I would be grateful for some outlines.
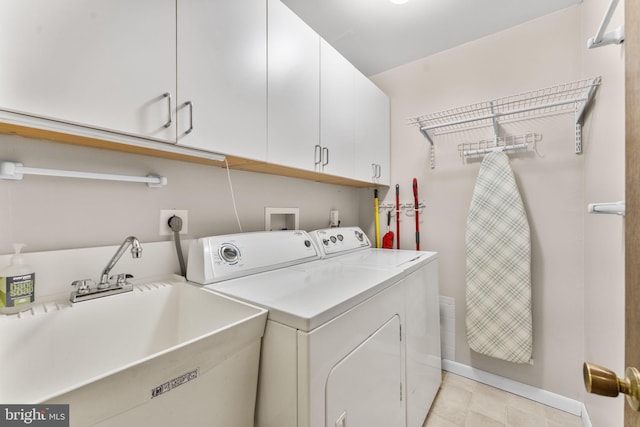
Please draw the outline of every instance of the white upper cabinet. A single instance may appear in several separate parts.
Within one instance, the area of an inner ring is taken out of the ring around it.
[[[279,0],[0,0],[0,120],[31,137],[33,128],[54,133],[52,139],[63,140],[71,135],[98,140],[205,158],[216,152],[237,158],[235,167],[316,179],[336,182],[335,178],[389,185],[389,98]]]
[[[374,83],[361,74],[356,80],[356,124],[355,151],[356,155],[355,174],[352,178],[364,181],[378,183],[384,185],[390,185],[390,111],[389,100],[386,94],[379,89]]]
[[[166,141],[175,141],[176,132],[172,117],[176,92],[176,43],[175,0],[58,0],[54,1],[32,0],[1,0],[0,6],[0,109],[107,130]]]
[[[321,66],[320,81],[321,94],[320,99],[320,140],[322,164],[322,171],[333,175],[349,177],[353,175],[355,150],[355,77],[358,70],[349,62],[326,41],[321,40],[320,61]]]
[[[330,45],[324,39],[321,44],[321,98],[320,131],[323,172],[367,182],[388,185],[390,177],[389,162],[389,99],[383,92]]]
[[[178,97],[176,117],[179,145],[223,153],[255,160],[266,160],[267,115],[267,33],[266,0],[177,0]]]
[[[313,30],[279,0],[268,0],[268,117],[267,160],[271,163],[312,171],[320,162],[319,136],[320,92],[319,84],[320,38]]]
[[[389,185],[389,101],[385,94],[329,44],[321,38],[287,7],[278,0],[268,0],[268,119],[267,160],[271,163],[324,173],[340,177]]]

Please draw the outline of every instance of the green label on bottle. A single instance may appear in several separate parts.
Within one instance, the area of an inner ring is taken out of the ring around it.
[[[35,277],[35,273],[32,273],[24,275],[5,277],[0,278],[0,307],[13,307],[24,304],[28,304],[34,301]]]

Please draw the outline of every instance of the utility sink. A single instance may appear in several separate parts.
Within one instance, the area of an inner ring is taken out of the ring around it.
[[[190,425],[229,426],[253,426],[253,420],[261,338],[265,329],[266,310],[220,295],[185,282],[182,277],[172,276],[166,279],[135,284],[133,292],[77,303],[52,303],[37,305],[31,310],[17,315],[0,316],[0,361],[3,371],[0,387],[0,401],[4,404],[70,404],[70,422],[72,426],[98,425],[103,426],[153,425],[160,426]]]

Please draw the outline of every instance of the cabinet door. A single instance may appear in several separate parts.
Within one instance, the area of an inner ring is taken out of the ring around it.
[[[353,176],[355,128],[355,92],[354,79],[358,70],[327,42],[322,39],[320,61],[321,65],[320,84],[321,91],[320,100],[320,144],[323,150],[322,171],[337,176],[349,177]]]
[[[279,0],[268,0],[268,9],[268,150],[267,160],[272,163],[308,170],[313,170],[320,153],[315,149],[319,142],[319,111],[320,107],[319,92],[319,53],[320,37],[306,24]]]
[[[178,112],[178,144],[257,160],[266,160],[266,132],[267,50],[266,5],[265,0],[178,0]]]
[[[364,76],[356,76],[356,169],[357,179],[388,185],[390,181],[390,121],[389,98],[374,83]]]
[[[171,123],[171,109],[168,103],[175,98],[175,0],[1,0],[0,5],[0,55],[3,64],[0,68],[0,109],[134,135],[163,140],[175,141],[175,127]]]

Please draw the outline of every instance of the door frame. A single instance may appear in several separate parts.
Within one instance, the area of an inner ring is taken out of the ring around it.
[[[638,27],[640,21],[640,2],[636,0],[625,0],[625,7],[625,150],[625,196],[626,204],[625,227],[625,366],[631,366],[640,367],[640,311],[634,302],[640,301],[640,245],[640,170],[640,31]],[[632,410],[629,405],[625,405],[624,416],[624,427],[640,426],[640,413]]]

